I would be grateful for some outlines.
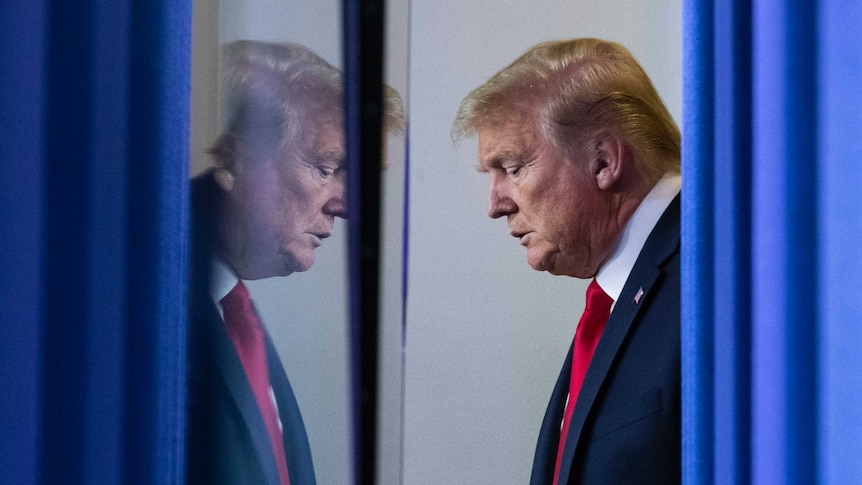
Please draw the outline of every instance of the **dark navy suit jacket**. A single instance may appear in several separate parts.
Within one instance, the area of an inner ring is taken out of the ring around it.
[[[647,240],[609,318],[590,364],[575,406],[562,458],[559,483],[591,485],[630,484],[672,484],[681,482],[680,287],[680,196],[676,195]],[[531,485],[552,484],[563,415],[568,391],[572,355],[570,350],[554,390],[541,428],[532,471]]]
[[[191,267],[189,297],[187,444],[187,484],[237,485],[242,484],[278,485],[279,481],[276,463],[262,416],[240,361],[209,291],[210,271],[215,222],[213,215],[222,198],[222,192],[209,173],[192,180],[192,233],[190,252]],[[283,427],[284,446],[291,485],[315,485],[315,477],[308,439],[295,397],[278,355],[268,334],[266,341],[269,374]]]

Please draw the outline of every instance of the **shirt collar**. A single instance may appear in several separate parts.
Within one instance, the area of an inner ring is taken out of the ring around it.
[[[639,205],[624,227],[618,240],[616,248],[609,259],[600,267],[595,279],[600,286],[616,303],[642,249],[651,232],[669,205],[680,191],[681,183],[681,174],[668,172],[664,174]]]
[[[212,299],[223,318],[223,310],[220,302],[236,285],[240,280],[235,274],[224,262],[217,258],[213,258],[211,265],[210,280],[210,294]]]

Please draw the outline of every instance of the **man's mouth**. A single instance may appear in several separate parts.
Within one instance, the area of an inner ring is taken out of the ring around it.
[[[519,239],[521,245],[525,245],[526,241],[528,238],[527,236],[533,231],[528,231],[524,232],[520,231],[512,231],[510,234],[514,237]]]
[[[322,241],[332,235],[329,231],[322,231],[320,232],[309,232],[310,235],[314,236],[313,243],[317,246],[322,245]]]

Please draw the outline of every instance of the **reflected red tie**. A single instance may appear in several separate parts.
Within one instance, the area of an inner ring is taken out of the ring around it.
[[[588,367],[609,316],[613,301],[602,289],[594,279],[588,287],[586,295],[586,305],[577,327],[574,341],[569,394],[562,424],[556,461],[554,479],[553,484],[558,485],[561,462],[572,414]]]
[[[264,341],[264,331],[250,299],[248,290],[241,281],[220,301],[224,311],[224,319],[227,330],[236,349],[262,415],[270,439],[278,470],[281,485],[289,485],[289,481],[280,420],[278,416],[274,396],[271,392]]]

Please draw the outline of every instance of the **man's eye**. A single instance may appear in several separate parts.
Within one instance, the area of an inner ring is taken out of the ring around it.
[[[505,170],[507,175],[513,176],[517,176],[521,171],[522,168],[519,164],[518,166],[514,166],[506,167]]]
[[[330,177],[335,173],[335,169],[329,167],[323,166],[318,166],[317,169],[320,175],[324,177]]]

